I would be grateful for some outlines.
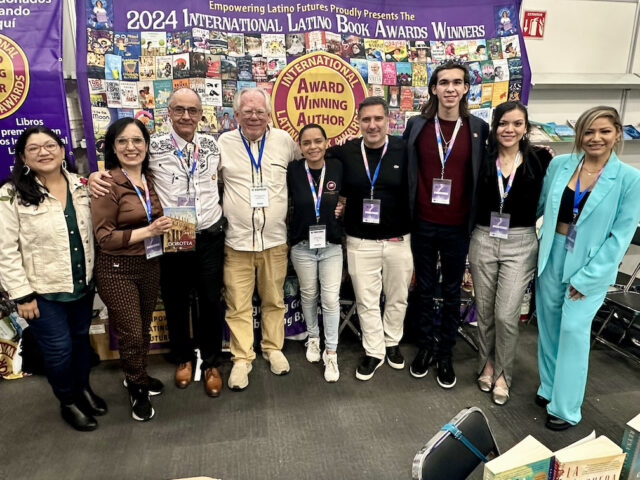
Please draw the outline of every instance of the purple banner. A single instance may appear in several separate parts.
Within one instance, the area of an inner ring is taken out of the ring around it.
[[[188,85],[203,97],[203,115],[199,130],[214,134],[235,128],[231,102],[235,91],[257,85],[271,91],[288,65],[307,54],[322,51],[339,56],[360,75],[370,95],[386,96],[391,106],[391,133],[401,134],[408,117],[418,112],[428,95],[427,82],[434,67],[443,60],[455,59],[468,65],[471,73],[469,104],[473,114],[489,120],[493,107],[509,98],[527,102],[531,75],[519,21],[520,0],[469,0],[425,1],[339,0],[330,4],[292,0],[249,3],[237,1],[219,2],[152,0],[77,0],[77,69],[91,168],[95,169],[102,153],[104,133],[111,122],[122,116],[133,116],[142,120],[150,131],[168,131],[167,100],[171,91]],[[312,97],[297,99],[299,109],[302,100],[317,104]]]
[[[68,159],[73,160],[71,154],[68,116],[62,70],[62,2],[58,0],[49,0],[40,2],[13,2],[2,8],[2,23],[0,30],[0,180],[9,174],[14,162],[16,140],[26,127],[44,125],[56,131],[67,145]]]

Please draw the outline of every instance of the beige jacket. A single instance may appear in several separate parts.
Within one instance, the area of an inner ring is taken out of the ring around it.
[[[73,284],[69,238],[62,205],[57,199],[49,194],[39,206],[27,206],[21,205],[16,195],[14,185],[7,183],[0,188],[0,223],[2,230],[0,237],[0,283],[12,299],[23,297],[33,292],[41,294],[52,293],[73,292]],[[90,198],[88,188],[78,175],[65,172],[69,183],[85,255],[86,281],[88,285],[93,276],[94,256],[94,245],[90,209]]]

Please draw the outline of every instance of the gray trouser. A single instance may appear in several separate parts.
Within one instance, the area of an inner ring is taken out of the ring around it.
[[[537,260],[538,243],[534,227],[510,228],[508,240],[490,237],[488,227],[478,226],[473,230],[469,251],[469,260],[475,293],[478,318],[479,359],[478,374],[480,374],[488,362],[494,366],[494,381],[503,373],[508,386],[511,385],[513,365],[516,352],[521,305],[526,288],[534,274]]]

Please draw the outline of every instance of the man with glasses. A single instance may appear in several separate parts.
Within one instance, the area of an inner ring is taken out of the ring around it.
[[[240,128],[222,134],[219,139],[221,155],[220,171],[224,185],[224,213],[228,221],[225,244],[224,281],[227,307],[226,320],[231,332],[230,347],[233,358],[233,367],[228,381],[229,389],[239,391],[248,387],[248,376],[255,358],[252,310],[252,297],[256,285],[262,303],[261,316],[262,337],[261,344],[262,355],[269,363],[272,374],[283,375],[289,372],[289,364],[282,351],[284,340],[284,306],[283,289],[287,266],[287,233],[285,221],[288,207],[286,175],[288,165],[299,153],[296,145],[288,133],[282,130],[268,127],[271,110],[269,96],[263,89],[247,88],[236,93],[233,104],[235,118]]]
[[[220,361],[222,328],[220,310],[225,220],[219,200],[217,173],[220,157],[218,145],[214,137],[196,132],[198,122],[202,115],[202,107],[199,95],[191,89],[184,88],[174,91],[168,101],[168,107],[171,129],[170,133],[156,134],[151,137],[149,169],[153,175],[156,190],[163,207],[185,206],[194,208],[196,216],[196,250],[163,254],[161,258],[161,291],[167,317],[172,355],[178,364],[175,374],[175,383],[178,388],[186,388],[192,380],[194,355],[194,346],[200,350],[206,395],[218,397],[222,387],[222,379],[218,368]],[[100,176],[107,173],[93,173],[89,181],[94,196],[107,193],[108,183],[100,181]],[[194,341],[190,332],[190,320],[191,294],[195,290],[199,302],[192,312]]]

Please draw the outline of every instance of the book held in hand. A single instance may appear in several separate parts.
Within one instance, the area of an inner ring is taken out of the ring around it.
[[[165,233],[163,237],[163,247],[165,253],[184,251],[195,250],[196,234],[195,228],[196,226],[196,216],[195,207],[191,206],[183,206],[179,207],[164,207],[164,215],[172,219],[172,226],[169,232]]]

